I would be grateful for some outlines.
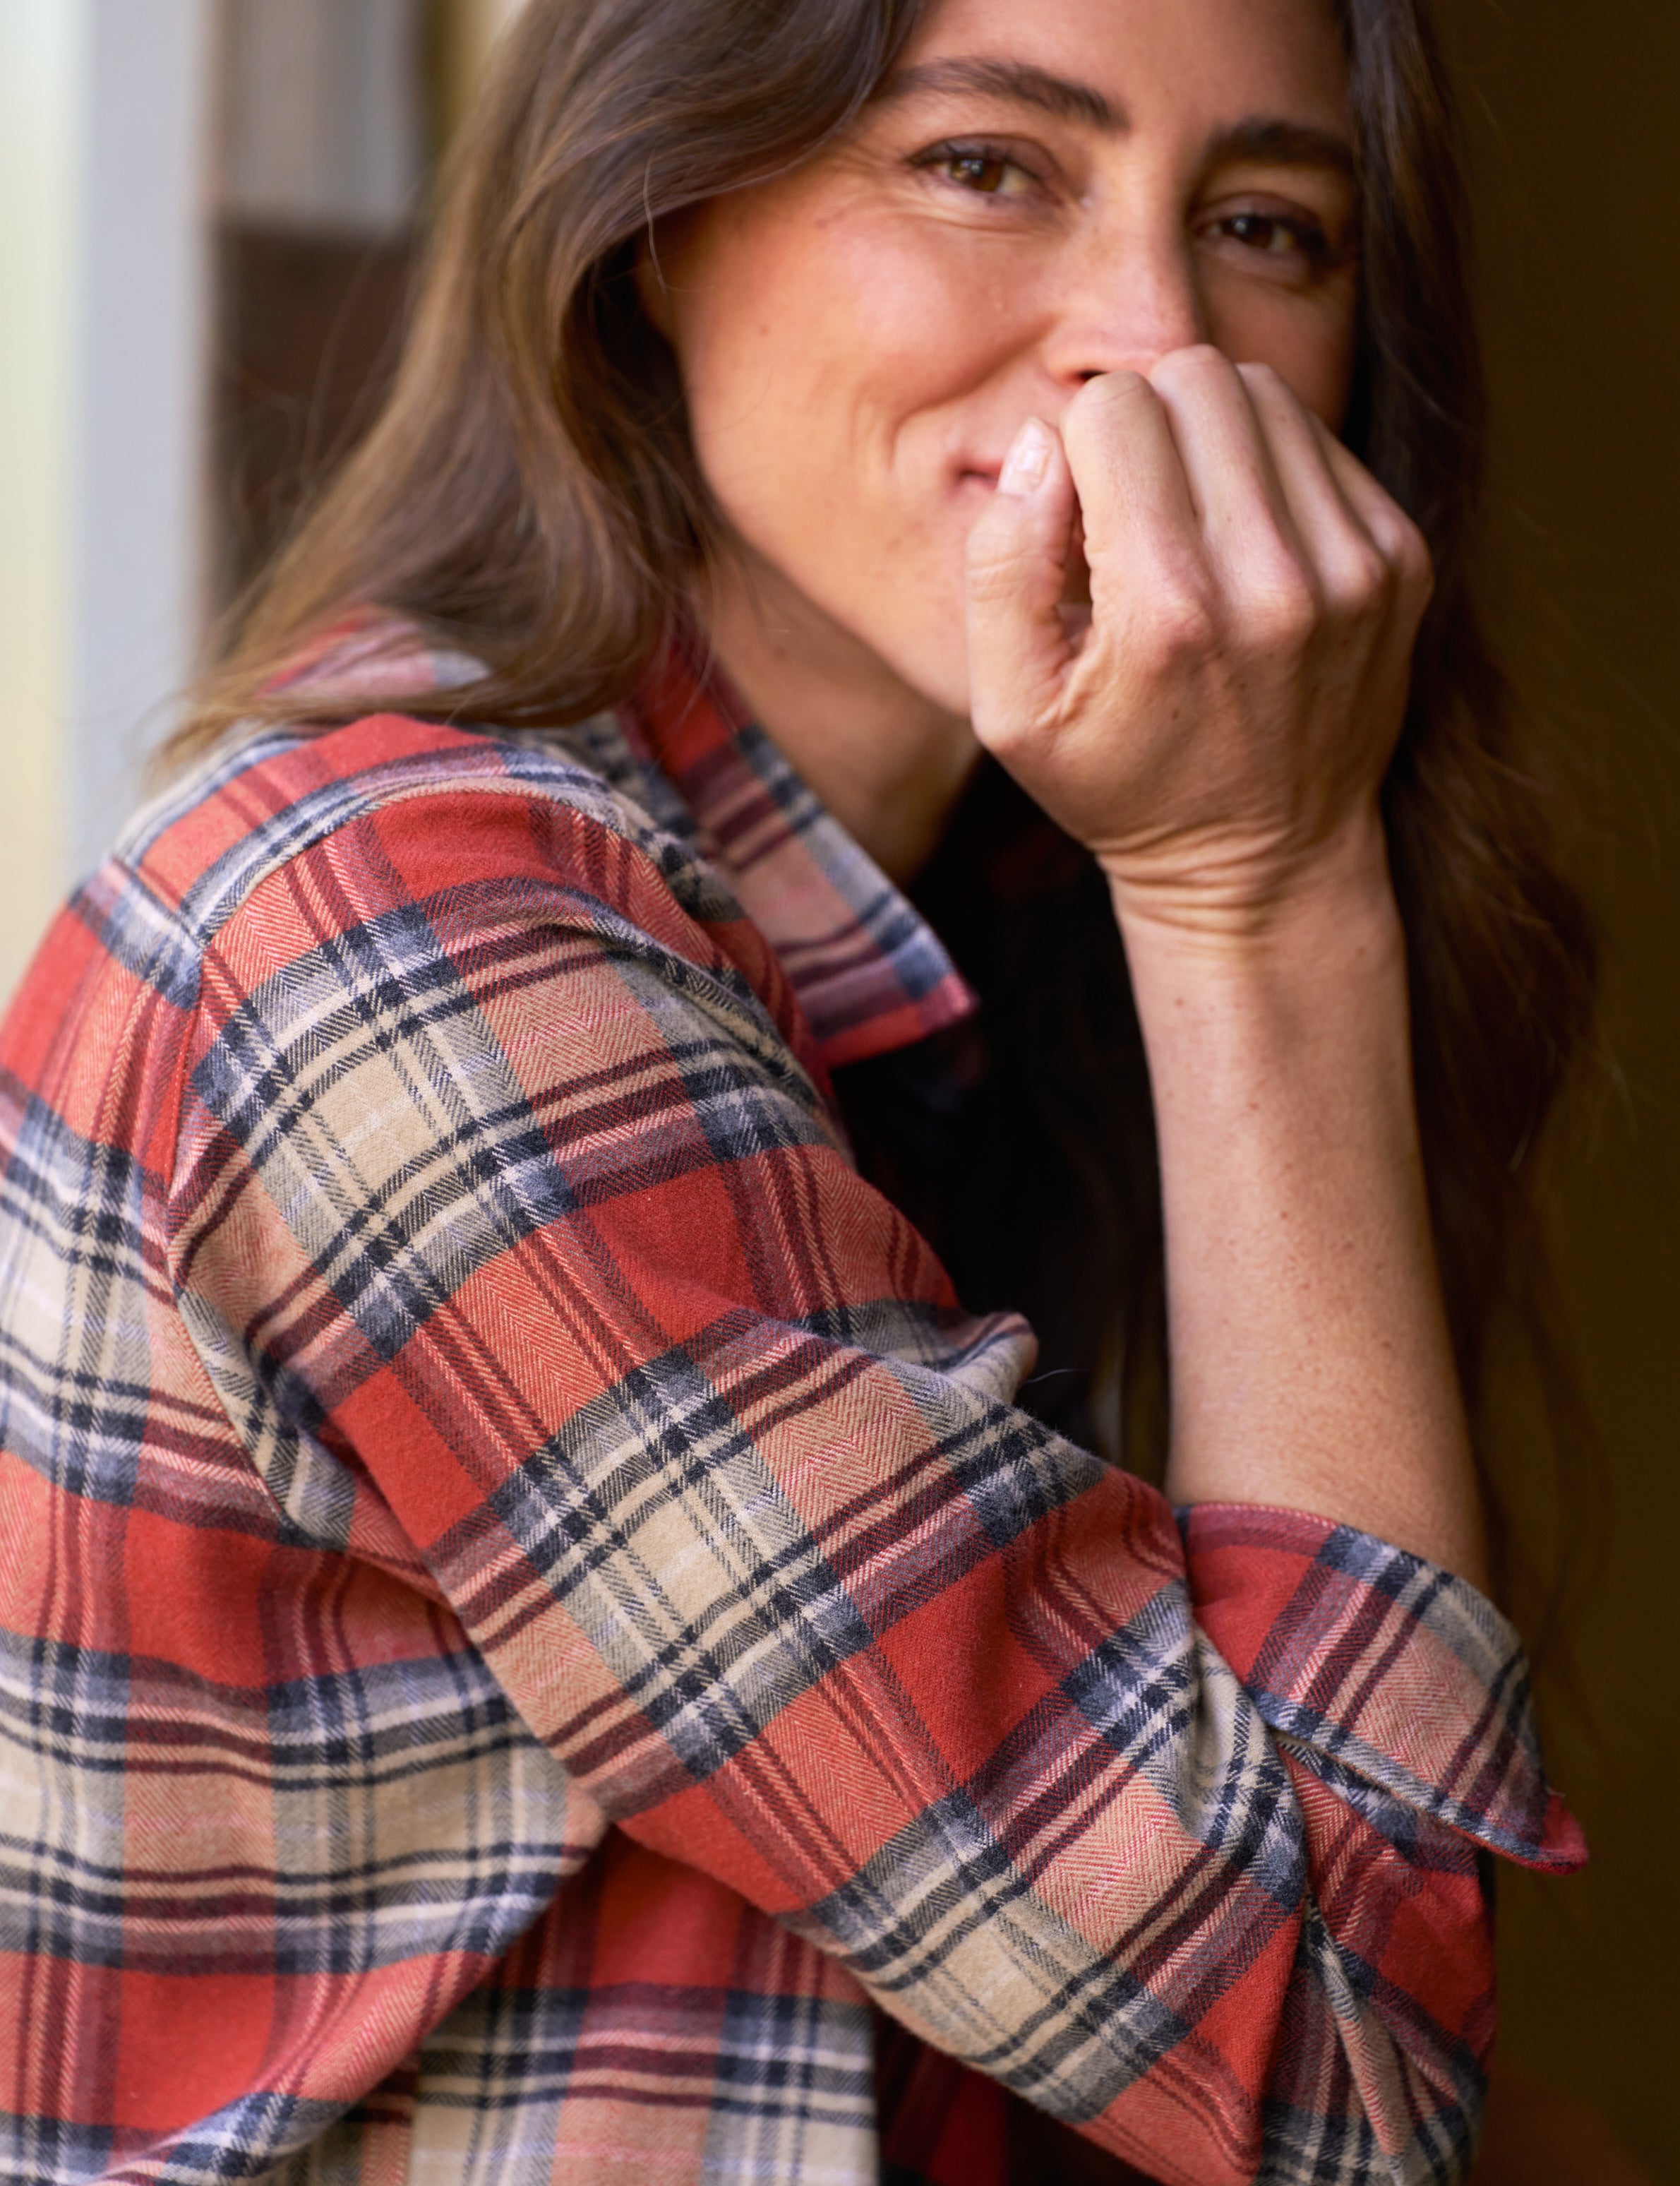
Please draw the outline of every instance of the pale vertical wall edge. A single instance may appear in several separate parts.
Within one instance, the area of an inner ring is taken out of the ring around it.
[[[103,855],[140,793],[144,748],[165,730],[196,662],[203,622],[203,469],[208,294],[207,166],[213,0],[0,0],[0,285],[8,321],[0,350],[0,642],[9,674],[0,732],[8,826],[0,863],[0,993],[8,993],[56,900]]]
[[[7,694],[0,715],[0,765],[4,771],[6,827],[0,869],[0,993],[8,993],[64,883],[66,816],[62,765],[70,629],[70,496],[76,260],[85,119],[81,95],[87,72],[87,0],[5,0],[0,9],[0,285],[8,322],[0,349],[0,652],[7,664]]]

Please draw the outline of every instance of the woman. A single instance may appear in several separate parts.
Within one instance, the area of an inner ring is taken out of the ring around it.
[[[534,0],[476,121],[389,410],[274,575],[180,744],[207,754],[59,922],[8,1023],[3,1057],[8,1962],[8,2179],[1000,2179],[1117,2158],[1170,2181],[1459,2179],[1468,2167],[1492,2022],[1486,1854],[1566,1869],[1579,1836],[1538,1773],[1518,1642],[1490,1603],[1467,1412],[1492,1318],[1531,1296],[1518,1165],[1578,1038],[1590,982],[1580,914],[1548,864],[1466,591],[1478,429],[1451,133],[1434,53],[1411,0]],[[1091,1448],[1143,1465],[1170,1388],[1165,1496]],[[1164,1247],[1165,1377],[1150,1281]]]

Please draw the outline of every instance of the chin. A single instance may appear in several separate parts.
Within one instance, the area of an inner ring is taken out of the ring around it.
[[[955,644],[945,631],[904,644],[884,656],[900,678],[927,703],[949,715],[966,720],[972,710],[965,627],[960,623]]]
[[[954,584],[944,569],[938,582],[916,586],[907,578],[897,599],[887,603],[897,613],[882,618],[873,649],[918,696],[941,710],[966,720],[972,712],[967,647],[966,585],[960,574]],[[921,612],[910,621],[904,610],[920,594]]]

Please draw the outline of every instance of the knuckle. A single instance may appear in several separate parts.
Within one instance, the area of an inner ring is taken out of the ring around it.
[[[1435,566],[1431,550],[1420,529],[1397,507],[1377,538],[1377,549],[1384,565],[1387,598],[1392,602],[1397,597],[1422,606],[1431,596],[1435,587]]]
[[[1318,591],[1297,566],[1277,559],[1250,579],[1244,602],[1243,626],[1251,642],[1267,652],[1298,647],[1310,637],[1322,619],[1323,608]]]
[[[1350,546],[1341,558],[1329,589],[1328,603],[1334,613],[1347,619],[1357,619],[1392,602],[1400,576],[1395,564],[1374,546],[1360,543]]]
[[[1140,401],[1153,402],[1156,399],[1149,383],[1135,372],[1121,369],[1102,374],[1085,383],[1072,396],[1061,423],[1065,445],[1076,446],[1094,431],[1100,435],[1109,423],[1135,412]]]
[[[1240,628],[1264,643],[1284,642],[1308,634],[1322,616],[1324,603],[1314,572],[1304,563],[1295,545],[1274,520],[1257,515],[1250,523],[1231,568],[1231,587]]]
[[[1101,406],[1112,402],[1127,402],[1148,389],[1148,382],[1143,375],[1129,367],[1117,367],[1088,378],[1072,397],[1069,411]]]
[[[1168,353],[1156,362],[1147,376],[1154,386],[1172,390],[1207,382],[1210,378],[1230,377],[1235,370],[1222,351],[1211,344],[1199,343]]]
[[[992,557],[977,555],[971,550],[966,573],[966,591],[972,606],[995,608],[1011,595],[1014,588],[1008,565]]]
[[[1212,342],[1197,342],[1168,353],[1160,362],[1159,369],[1194,373],[1213,372],[1226,375],[1235,370],[1223,350]]]
[[[1013,542],[983,521],[974,525],[966,546],[966,567],[971,582],[994,580],[1011,567],[1014,559]]]
[[[1369,528],[1380,552],[1405,575],[1411,575],[1432,565],[1430,548],[1420,526],[1391,496],[1379,490],[1376,513]]]
[[[1217,619],[1206,589],[1185,572],[1172,572],[1160,578],[1151,590],[1149,607],[1140,636],[1141,651],[1156,670],[1174,669],[1206,658],[1217,647]]]
[[[988,619],[994,619],[999,613],[1012,608],[1022,590],[1017,572],[1009,562],[997,558],[970,560],[967,575],[967,598],[972,610],[984,611]]]
[[[1408,586],[1427,599],[1434,591],[1436,582],[1435,559],[1423,532],[1410,518],[1403,518],[1401,540],[1397,558],[1400,571]]]
[[[1022,558],[1022,543],[1013,527],[989,511],[971,530],[965,552],[969,591],[994,600],[1018,590]]]

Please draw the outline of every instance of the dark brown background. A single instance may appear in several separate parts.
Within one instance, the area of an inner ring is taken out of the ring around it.
[[[1578,762],[1587,852],[1609,933],[1613,1081],[1594,1106],[1564,1180],[1560,1230],[1590,1390],[1606,1443],[1614,1502],[1606,1564],[1577,1625],[1587,1725],[1548,1695],[1552,1766],[1586,1823],[1595,1858],[1585,1875],[1560,1885],[1514,1876],[1505,1888],[1502,1939],[1506,2053],[1540,2079],[1599,2104],[1661,2180],[1680,2180],[1680,2125],[1670,2074],[1680,2075],[1680,1902],[1676,1840],[1680,1815],[1675,1614],[1680,1588],[1680,3],[1663,0],[1438,0],[1459,65],[1482,190],[1484,279],[1499,423],[1500,513],[1514,665]]]

